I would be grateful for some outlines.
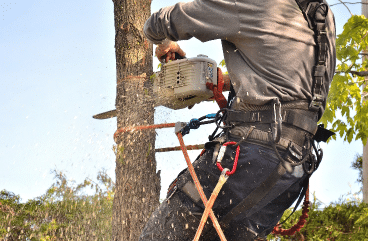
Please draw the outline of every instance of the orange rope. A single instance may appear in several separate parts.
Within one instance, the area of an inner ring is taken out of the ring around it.
[[[184,143],[182,134],[180,132],[176,134],[178,138],[186,161],[188,166],[188,169],[192,177],[196,187],[205,206],[206,206],[208,201],[204,193],[201,185],[198,179],[193,166],[191,162],[185,146]],[[211,209],[209,214],[213,224],[216,230],[220,237],[221,241],[226,241],[226,238],[219,224],[217,219],[214,214],[212,209]]]
[[[198,241],[202,233],[204,227],[208,218],[209,213],[212,211],[212,208],[216,199],[217,199],[219,193],[222,187],[225,183],[226,182],[228,177],[227,174],[223,173],[220,176],[219,180],[210,197],[210,198],[205,206],[205,209],[202,216],[199,227],[198,228],[195,236],[193,240],[194,241]]]
[[[187,150],[186,146],[184,144],[183,137],[181,133],[180,132],[176,134],[178,138],[180,143],[180,147],[182,150],[186,161],[188,166],[188,169],[192,177],[196,187],[205,206],[206,206],[207,202],[208,202],[201,185],[198,179],[193,166],[190,160]],[[166,123],[168,124],[163,124],[144,126],[127,127],[119,128],[114,134],[114,138],[116,141],[117,136],[122,133],[132,131],[163,128],[174,127],[175,127],[175,123]],[[212,208],[209,212],[209,215],[212,221],[214,226],[220,237],[221,241],[226,241],[226,238],[221,228],[219,223],[212,210]],[[203,150],[201,154],[202,155],[205,150]]]
[[[142,126],[126,127],[119,128],[114,134],[114,140],[120,134],[125,132],[141,130],[154,129],[159,129],[164,128],[175,127],[175,123],[167,123],[163,124],[151,125],[146,126]]]

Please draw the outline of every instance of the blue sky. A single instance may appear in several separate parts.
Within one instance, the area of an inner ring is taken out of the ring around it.
[[[99,170],[105,168],[111,177],[115,177],[115,158],[112,148],[114,144],[113,135],[116,129],[116,119],[100,120],[91,119],[93,115],[115,108],[116,80],[114,37],[113,4],[111,0],[102,1],[72,0],[59,1],[49,0],[25,0],[19,1],[2,0],[0,4],[0,98],[1,102],[0,111],[0,190],[5,189],[20,195],[23,201],[42,195],[53,182],[51,170],[55,169],[65,172],[70,179],[80,182],[86,177],[94,178]],[[356,153],[362,153],[362,144],[358,142],[347,143],[339,139],[324,146],[324,159],[319,169],[311,178],[311,190],[316,192],[317,198],[326,204],[335,201],[342,195],[352,191],[358,191],[359,187],[356,182],[357,172],[350,167]],[[216,112],[218,107],[213,103],[204,103],[196,106],[191,110],[186,109],[175,111],[162,107],[156,109],[155,123],[185,121],[210,113]],[[185,165],[181,152],[157,154],[156,157],[162,178],[162,199],[169,183]],[[218,63],[223,59],[220,42],[215,40],[205,44],[194,39],[179,43],[190,58],[200,54],[207,55]],[[179,145],[172,129],[157,130],[156,148]],[[191,132],[185,139],[186,144],[204,143],[213,127],[209,126]],[[343,5],[332,6],[336,19],[338,33],[342,31],[342,26],[351,15]],[[153,0],[152,11],[178,2],[173,0],[157,1]],[[353,13],[360,14],[360,4],[348,5]],[[198,152],[192,151],[191,158],[195,158]],[[154,69],[158,65],[158,61],[154,60]],[[339,1],[328,1],[331,5]]]

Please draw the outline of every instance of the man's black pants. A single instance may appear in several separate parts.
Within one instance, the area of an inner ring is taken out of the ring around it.
[[[177,181],[177,189],[173,195],[163,202],[157,210],[153,213],[140,236],[139,241],[158,241],[167,240],[184,241],[193,239],[205,207],[200,199],[188,170],[179,173]],[[223,230],[228,241],[244,241],[257,239],[261,233],[265,235],[269,234],[280,219],[286,209],[290,207],[298,197],[304,181],[307,176],[301,165],[294,168],[292,173],[286,172],[280,179],[275,180],[276,184],[266,196],[249,210],[236,216],[229,224],[229,228]],[[240,156],[235,174],[229,177],[219,194],[213,206],[214,213],[221,224],[221,218],[243,200],[268,177],[280,162],[273,150],[266,146],[243,142],[240,146]],[[194,168],[208,200],[221,174],[213,160],[213,148],[209,148],[204,154],[193,163]],[[232,146],[228,146],[221,166],[232,169],[236,149]],[[207,232],[202,235],[201,240],[220,240],[217,235],[211,235]],[[209,217],[204,232],[213,224]],[[286,151],[279,150],[282,156],[288,155]]]

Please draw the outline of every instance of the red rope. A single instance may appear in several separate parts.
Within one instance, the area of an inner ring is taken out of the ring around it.
[[[275,226],[272,232],[272,233],[276,235],[289,236],[294,235],[295,233],[300,231],[304,226],[307,221],[305,220],[310,216],[308,215],[310,203],[309,200],[309,185],[305,195],[305,200],[303,203],[303,209],[302,214],[299,219],[298,223],[289,229],[283,229],[279,227],[279,224]]]
[[[161,148],[155,149],[155,152],[163,152],[176,151],[180,151],[181,149],[181,147],[180,146],[177,146],[173,147]],[[197,145],[188,145],[186,146],[187,150],[202,150],[203,153],[205,145],[203,144],[199,144]],[[201,155],[204,153],[199,154]]]

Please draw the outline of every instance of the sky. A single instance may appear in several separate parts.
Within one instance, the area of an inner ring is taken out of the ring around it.
[[[110,110],[115,109],[116,85],[116,75],[114,42],[115,32],[114,27],[113,4],[111,0],[99,1],[73,0],[24,0],[20,1],[2,0],[0,4],[0,133],[0,190],[5,189],[19,195],[25,201],[41,195],[54,183],[52,169],[64,172],[69,179],[79,183],[87,177],[95,178],[99,170],[105,169],[110,176],[115,180],[115,156],[112,149],[114,144],[113,135],[116,129],[116,118],[101,120],[92,119],[93,115]],[[362,145],[360,141],[354,141],[350,144],[340,138],[323,146],[324,152],[323,162],[311,179],[310,189],[325,206],[339,199],[342,195],[360,190],[357,182],[358,172],[349,167],[356,154],[362,153]],[[216,103],[206,102],[195,106],[191,109],[173,110],[163,107],[157,107],[155,111],[155,123],[185,121],[218,111]],[[166,190],[169,184],[186,165],[182,152],[156,153],[157,170],[161,170],[162,185],[161,200],[165,197]],[[179,43],[190,58],[202,53],[219,63],[223,58],[220,41],[216,40],[205,43],[193,39]],[[157,130],[156,148],[175,146],[179,145],[173,129]],[[185,144],[199,144],[207,141],[207,136],[213,131],[213,126],[205,126],[184,137]],[[340,33],[344,24],[351,15],[344,5],[340,4],[331,7],[336,17],[337,32]],[[162,7],[176,4],[176,0],[152,0],[152,13]],[[349,4],[348,7],[353,14],[361,14],[361,4]],[[200,151],[191,151],[190,156],[193,161]],[[159,62],[154,59],[154,70]],[[330,5],[340,2],[329,0]]]

